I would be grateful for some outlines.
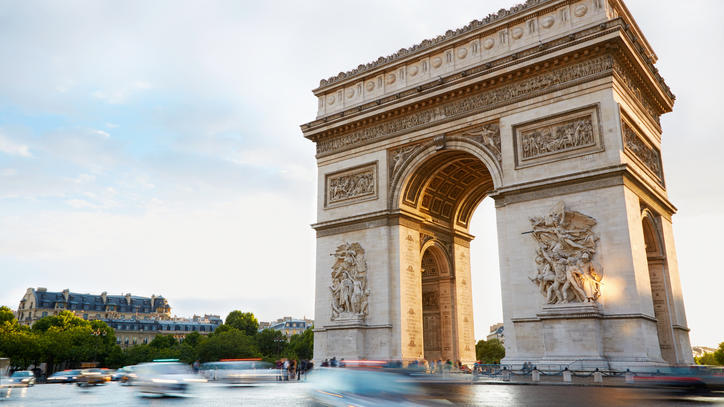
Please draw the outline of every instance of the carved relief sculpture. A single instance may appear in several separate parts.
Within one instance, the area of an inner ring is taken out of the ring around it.
[[[500,131],[498,123],[489,123],[471,131],[465,132],[464,135],[468,136],[484,146],[491,152],[500,165],[502,161]]]
[[[402,168],[404,163],[412,154],[419,145],[412,145],[410,146],[403,146],[396,149],[390,151],[390,169],[389,173],[390,175],[390,179],[394,179],[394,178],[399,172]]]
[[[376,165],[369,165],[362,168],[347,171],[340,173],[332,174],[327,176],[327,189],[326,194],[327,204],[332,204],[358,198],[362,198],[376,195]]]
[[[604,55],[579,63],[557,69],[490,90],[481,92],[470,96],[404,115],[400,117],[337,136],[320,139],[317,143],[317,153],[323,155],[345,150],[378,139],[392,137],[407,131],[453,117],[475,111],[486,111],[507,103],[541,92],[547,92],[567,83],[591,76],[595,76],[612,71],[614,64],[614,59],[609,55]]]
[[[651,171],[656,177],[658,181],[662,181],[663,179],[661,167],[660,154],[655,148],[651,147],[624,121],[622,121],[622,129],[625,148],[630,151],[633,155],[641,161],[647,169]]]
[[[595,140],[591,116],[586,116],[554,125],[547,126],[524,132],[521,135],[521,158],[524,160],[546,155],[580,148],[595,145]]]
[[[528,278],[537,285],[548,304],[576,302],[595,302],[600,296],[600,287],[603,276],[603,271],[600,265],[593,260],[596,253],[598,237],[591,229],[597,224],[595,219],[574,211],[567,210],[562,200],[556,204],[547,216],[531,218],[532,231],[530,232],[538,245],[536,252],[536,272]]]
[[[332,320],[364,320],[368,314],[368,301],[369,291],[367,287],[367,268],[364,250],[359,243],[343,243],[331,255],[335,257],[335,262],[332,268],[332,282],[330,288],[332,299]]]

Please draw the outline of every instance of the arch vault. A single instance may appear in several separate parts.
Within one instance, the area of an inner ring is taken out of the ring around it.
[[[530,0],[517,6],[369,64],[322,81],[314,92],[318,99],[318,118],[301,126],[304,136],[316,143],[319,174],[315,316],[315,359],[449,359],[471,364],[475,359],[469,226],[472,214],[485,196],[495,199],[507,364],[580,362],[587,367],[633,368],[637,366],[692,362],[671,225],[675,207],[668,201],[660,153],[661,132],[659,116],[672,110],[674,97],[654,66],[657,58],[621,0]]]

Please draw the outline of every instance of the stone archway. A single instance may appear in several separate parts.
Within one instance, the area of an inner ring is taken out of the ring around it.
[[[654,67],[656,56],[621,1],[589,0],[534,0],[471,25],[319,83],[317,119],[301,126],[305,136],[316,143],[318,167],[317,260],[315,318],[315,358],[373,358],[411,360],[439,354],[470,363],[475,358],[468,222],[484,197],[495,199],[507,363],[581,364],[575,367],[629,368],[692,361],[671,225],[675,207],[668,201],[660,150],[662,128],[659,117],[673,108],[673,95]],[[435,268],[439,276],[424,274]]]

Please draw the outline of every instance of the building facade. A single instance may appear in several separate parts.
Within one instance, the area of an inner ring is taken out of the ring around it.
[[[315,324],[313,320],[304,318],[302,319],[296,319],[286,316],[273,322],[260,322],[259,331],[266,329],[273,329],[281,332],[289,339],[294,335],[303,333],[307,329],[311,328]]]
[[[36,289],[28,288],[19,305],[16,316],[19,323],[30,326],[42,317],[57,315],[63,311],[69,311],[86,320],[100,320],[105,322],[116,331],[116,342],[123,347],[150,342],[158,334],[171,334],[181,340],[192,331],[207,335],[223,322],[218,315],[195,316],[191,318],[179,318],[171,315],[171,308],[167,300],[162,296],[140,297],[129,293],[122,295],[108,295],[106,291],[99,295],[70,292],[68,288],[60,292],[52,292],[40,287]]]

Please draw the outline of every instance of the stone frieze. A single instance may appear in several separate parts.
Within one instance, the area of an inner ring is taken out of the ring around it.
[[[663,183],[663,178],[660,155],[659,151],[645,142],[642,138],[626,121],[622,121],[622,130],[625,149],[635,156],[644,166],[654,174],[659,183]]]
[[[391,137],[419,127],[429,126],[447,119],[451,119],[461,115],[485,111],[527,97],[531,97],[539,93],[548,92],[560,86],[565,86],[573,82],[612,72],[614,58],[610,55],[603,55],[584,61],[556,69],[489,90],[424,109],[419,110],[381,123],[334,137],[318,140],[317,145],[317,155],[323,155],[338,152],[387,137]]]
[[[377,194],[376,163],[332,174],[326,175],[326,205],[333,205],[343,203],[351,203],[361,199],[374,198]]]

